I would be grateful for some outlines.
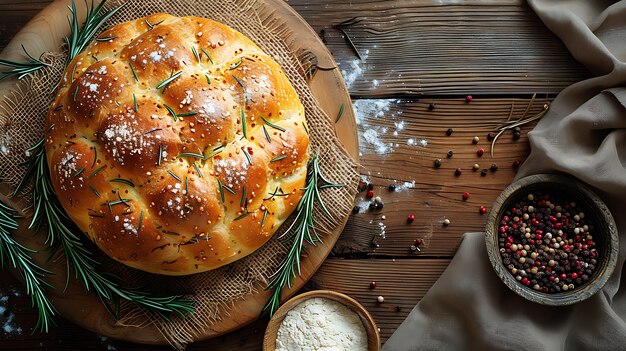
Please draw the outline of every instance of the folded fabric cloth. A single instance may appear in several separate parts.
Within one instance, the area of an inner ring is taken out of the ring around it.
[[[596,0],[528,0],[531,6],[550,30],[560,37],[575,58],[586,66],[595,77],[577,83],[563,90],[551,105],[550,109],[530,134],[531,154],[519,171],[518,178],[537,173],[566,173],[578,178],[593,187],[610,209],[616,221],[620,237],[620,248],[617,266],[611,278],[602,290],[586,301],[568,307],[548,307],[527,301],[509,290],[499,279],[489,263],[484,241],[484,233],[467,233],[449,267],[383,347],[384,351],[426,350],[626,350],[626,286],[621,286],[626,250],[626,0],[616,2]]]

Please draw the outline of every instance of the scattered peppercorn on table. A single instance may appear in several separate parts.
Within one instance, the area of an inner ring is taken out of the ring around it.
[[[538,19],[523,0],[507,0],[495,5],[465,1],[436,6],[425,0],[409,2],[389,1],[382,2],[325,0],[319,1],[289,0],[291,4],[320,35],[333,54],[352,94],[359,130],[362,182],[352,215],[333,252],[305,288],[334,290],[355,298],[369,310],[380,329],[383,342],[390,336],[445,269],[456,251],[464,231],[483,231],[486,221],[485,214],[498,194],[511,182],[519,165],[529,153],[527,133],[534,126],[533,122],[497,135],[498,123],[536,115],[565,87],[587,77],[588,73],[569,54],[563,45]],[[63,320],[49,334],[31,333],[36,317],[22,284],[2,270],[0,292],[0,350],[45,348],[49,350],[169,350],[169,347],[138,345],[106,339]],[[191,345],[188,350],[260,350],[267,319],[263,319],[220,338]],[[0,50],[27,21],[48,4],[49,0],[20,2],[13,0],[0,0]]]

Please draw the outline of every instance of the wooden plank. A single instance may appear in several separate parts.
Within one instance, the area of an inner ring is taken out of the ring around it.
[[[420,300],[449,264],[449,260],[437,259],[374,260],[368,259],[349,260],[341,259],[328,259],[304,289],[328,289],[344,293],[358,300],[371,313],[380,329],[383,342],[387,340],[416,304]],[[142,345],[108,339],[57,318],[58,326],[49,334],[31,333],[27,326],[34,326],[36,316],[30,306],[30,302],[21,285],[6,272],[0,272],[0,278],[3,282],[1,295],[10,295],[7,303],[1,304],[9,310],[5,315],[16,314],[12,326],[24,328],[20,334],[0,334],[0,350],[31,350],[44,348],[51,351],[62,350],[123,350],[127,351],[152,350],[171,350],[170,347]],[[199,342],[191,345],[188,350],[206,350],[227,351],[234,350],[247,351],[260,350],[267,319],[263,319],[232,333],[211,340]],[[375,301],[378,295],[384,296],[385,302],[381,304]],[[368,289],[371,281],[377,281],[376,289]],[[12,292],[18,292],[20,297],[15,297]],[[9,317],[0,316],[0,322]]]
[[[554,93],[587,76],[586,70],[574,61],[562,44],[541,22],[523,0],[435,2],[431,0],[361,1],[326,0],[321,2],[290,1],[291,5],[319,32],[324,31],[322,35],[345,74],[351,93],[360,97],[431,94],[457,95],[462,94],[525,94],[529,92]],[[331,26],[356,17],[360,21],[345,30],[365,60],[359,62],[342,33]],[[360,74],[355,73],[360,69],[364,71]]]
[[[526,133],[533,125],[523,126],[520,140],[514,141],[511,132],[502,135],[496,145],[494,159],[489,155],[490,145],[486,136],[498,122],[506,120],[514,103],[514,119],[519,118],[526,110],[530,99],[475,99],[469,104],[462,99],[428,100],[418,101],[374,100],[361,100],[355,102],[361,149],[362,176],[375,184],[375,195],[381,197],[385,205],[381,211],[368,211],[364,192],[357,197],[355,203],[363,208],[360,214],[352,215],[334,250],[335,255],[382,255],[401,256],[412,255],[408,249],[419,237],[426,242],[420,256],[453,256],[463,233],[470,231],[483,231],[487,216],[479,213],[480,205],[490,207],[497,196],[512,180],[516,173],[512,166],[514,160],[524,160],[530,151]],[[488,169],[493,162],[499,169],[484,177],[471,169],[474,163]],[[540,112],[548,99],[536,99],[528,115]],[[405,181],[409,186],[402,191],[390,192],[386,188],[392,183],[404,187]],[[442,166],[438,170],[432,165],[436,158],[442,159]],[[409,213],[416,216],[415,222],[408,225],[406,220]],[[484,147],[485,155],[479,158],[475,151]],[[454,172],[458,166],[463,170],[462,176],[455,176]],[[452,222],[447,228],[441,224],[446,217]],[[479,136],[480,141],[476,146],[472,142],[473,136]],[[445,158],[449,149],[455,153],[451,159]],[[472,194],[468,200],[461,199],[464,192]],[[374,132],[378,132],[378,138],[365,138]],[[448,128],[454,129],[452,136],[445,136]],[[435,109],[429,112],[428,105],[435,102]],[[425,147],[419,145],[420,139],[428,142]],[[386,238],[380,237],[383,224]],[[378,248],[372,247],[372,239],[378,243]]]
[[[588,76],[586,70],[572,58],[562,44],[540,21],[523,0],[514,0],[481,2],[469,0],[458,1],[445,6],[435,5],[432,0],[411,1],[407,0],[383,1],[362,0],[347,2],[340,0],[327,0],[314,2],[303,0],[293,0],[289,2],[318,32],[324,31],[324,38],[345,76],[353,97],[364,97],[478,94],[500,95],[504,94],[557,93],[565,87]],[[0,49],[4,47],[11,37],[48,2],[44,0],[23,0],[17,4],[6,2],[0,5]],[[331,26],[354,17],[362,21],[345,30],[366,60],[360,62],[341,33]],[[320,62],[321,67],[328,62]]]

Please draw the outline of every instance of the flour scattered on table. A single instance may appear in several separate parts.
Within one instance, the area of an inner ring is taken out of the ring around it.
[[[10,295],[12,295],[19,298],[20,294],[19,290],[13,289],[10,294],[6,294],[0,291],[0,325],[2,325],[2,330],[5,335],[18,335],[22,334],[23,329],[19,326],[16,326],[15,321],[15,313],[9,311],[9,303]]]
[[[405,190],[410,189],[415,187],[416,182],[414,180],[410,182],[404,182],[404,183],[400,185],[396,185],[395,192],[400,192]]]
[[[361,52],[362,61],[357,58],[347,63],[347,67],[342,67],[341,72],[345,82],[348,89],[352,87],[353,83],[360,77],[367,68],[366,61],[369,55],[369,50],[365,50],[362,54]],[[340,66],[343,64],[339,63],[337,64]]]
[[[406,130],[407,122],[401,118],[402,110],[396,106],[400,104],[404,101],[396,99],[360,99],[354,101],[353,105],[355,117],[359,130],[359,142],[361,155],[367,152],[368,149],[372,149],[377,155],[388,155],[400,146],[399,142],[410,133]],[[426,147],[428,143],[427,139],[417,138],[410,136],[406,140],[406,145],[413,146]]]
[[[100,340],[103,345],[105,346],[107,351],[117,351],[117,348],[113,345],[111,340],[108,337],[104,336],[100,336]]]
[[[276,351],[364,351],[368,349],[367,333],[358,315],[341,303],[325,298],[311,298],[299,304],[287,313],[278,330],[276,342]]]

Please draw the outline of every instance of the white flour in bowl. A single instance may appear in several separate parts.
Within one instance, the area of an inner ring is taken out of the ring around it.
[[[279,328],[276,343],[276,351],[366,351],[368,347],[368,341],[366,331],[358,315],[347,307],[342,304],[326,298],[311,298],[299,304],[287,313]]]

